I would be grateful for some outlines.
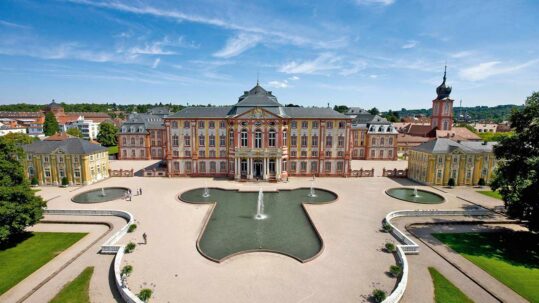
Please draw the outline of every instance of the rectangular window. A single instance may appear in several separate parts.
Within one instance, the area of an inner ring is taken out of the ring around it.
[[[199,145],[201,146],[205,146],[205,137],[204,135],[200,135],[199,138]]]
[[[337,157],[341,157],[340,158],[344,157],[344,152],[342,151],[338,151],[337,153]]]
[[[220,135],[219,140],[219,144],[222,148],[223,147],[226,145],[226,136],[224,135]]]
[[[180,163],[177,161],[175,161],[174,164],[174,169],[175,171],[179,171],[180,169]]]
[[[74,175],[76,178],[80,178],[81,175],[80,170],[79,171],[78,169],[74,171]]]
[[[216,157],[216,153],[215,150],[210,150],[209,153],[210,158],[215,158]]]
[[[338,163],[337,161],[337,170],[338,172],[342,172],[343,170],[343,162],[339,161]]]
[[[199,170],[201,173],[205,173],[206,171],[206,163],[204,162],[199,162]]]
[[[179,137],[177,135],[173,135],[173,146],[179,146]]]
[[[296,135],[292,135],[291,138],[291,146],[293,147],[297,146],[297,137]]]
[[[199,121],[198,124],[198,128],[204,128],[205,126],[205,122],[203,121]]]
[[[214,121],[210,121],[209,124],[209,128],[215,128],[215,122]]]
[[[303,147],[307,147],[307,138],[309,138],[305,135],[302,135],[301,140],[301,146]]]
[[[325,171],[327,172],[331,172],[331,162],[327,162],[326,160],[325,165]]]
[[[332,156],[332,152],[330,151],[326,151],[325,154],[326,157],[331,158]]]
[[[185,162],[185,171],[188,173],[190,173],[192,169],[192,165],[191,162],[187,161],[189,162]]]
[[[190,137],[191,136],[187,135],[185,136],[184,137],[184,144],[187,148],[188,147],[190,146],[190,141],[191,143],[190,138]]]
[[[311,164],[311,173],[313,173],[317,172],[317,163],[316,161],[312,161]]]
[[[307,163],[306,161],[302,161],[300,164],[300,168],[302,172],[305,172],[307,169]]]
[[[212,161],[210,163],[210,172],[216,172],[216,162]]]
[[[319,125],[318,121],[313,121],[312,123],[312,127],[313,129],[317,129],[319,126]]]
[[[340,122],[339,123],[339,127],[340,129],[344,129],[346,124],[344,124],[346,123],[342,121]]]
[[[226,172],[226,162],[222,161],[221,163],[220,161],[220,171],[221,173]]]
[[[296,121],[292,121],[291,124],[291,128],[295,129],[296,127],[297,129],[297,122]]]
[[[326,146],[328,147],[332,147],[332,137],[331,135],[327,135],[326,138]]]
[[[175,157],[179,157],[179,151],[178,150],[174,150],[173,152],[173,156]]]
[[[307,151],[303,150],[301,152],[301,157],[307,157]]]
[[[311,138],[311,144],[313,147],[317,147],[318,145],[318,137],[317,135],[313,135]]]
[[[214,147],[215,145],[215,137],[213,134],[209,136],[209,145],[210,147]]]
[[[307,129],[308,127],[308,121],[302,121],[302,127],[303,129]]]
[[[297,152],[295,151],[291,151],[290,153],[291,157],[296,157],[297,156]]]
[[[190,122],[188,121],[184,121],[184,128],[190,128]]]
[[[341,134],[338,138],[338,146],[339,148],[343,148],[344,146],[344,136],[342,135]]]
[[[220,150],[219,155],[219,157],[224,158],[226,157],[226,151],[224,150]]]
[[[293,161],[289,164],[291,164],[291,171],[295,173],[296,171],[296,162]]]
[[[219,127],[222,128],[226,128],[226,126],[225,121],[220,121]]]
[[[311,154],[312,157],[318,157],[318,151],[312,151]]]
[[[332,129],[333,127],[333,122],[332,121],[328,121],[326,124],[328,129]]]

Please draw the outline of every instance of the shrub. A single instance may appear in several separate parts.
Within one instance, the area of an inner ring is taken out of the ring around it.
[[[483,179],[485,178],[480,178],[478,181],[478,185],[481,186],[485,186],[486,184],[485,180]]]
[[[446,184],[450,187],[454,187],[455,186],[455,182],[454,178],[450,178],[448,181],[448,184]]]
[[[402,272],[402,268],[400,266],[396,265],[391,265],[389,271],[392,276],[396,278],[400,276]]]
[[[67,177],[63,177],[61,180],[62,187],[63,185],[64,187],[68,185],[69,184],[68,179]]]
[[[380,303],[384,301],[386,299],[387,295],[385,291],[379,289],[375,289],[372,293],[372,298],[375,302]]]
[[[137,296],[138,296],[139,299],[145,302],[147,302],[150,298],[152,294],[152,290],[147,288],[143,289],[142,289]]]
[[[39,185],[39,182],[37,177],[35,175],[31,180],[31,185],[35,186]]]
[[[396,248],[394,244],[390,242],[388,242],[385,244],[385,248],[387,252],[392,253],[396,251]]]
[[[126,252],[124,253],[130,253],[135,249],[136,245],[135,243],[131,242],[129,242],[126,246],[124,251]]]
[[[128,231],[126,232],[131,233],[136,230],[137,226],[136,224],[132,224],[128,227]]]
[[[128,276],[132,273],[133,269],[134,268],[130,265],[127,265],[123,267],[121,271],[121,276]]]
[[[385,222],[384,222],[382,226],[383,230],[383,231],[388,233],[392,231],[392,227],[389,223]]]

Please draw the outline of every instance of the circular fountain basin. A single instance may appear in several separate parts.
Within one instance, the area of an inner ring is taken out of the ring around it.
[[[120,187],[107,187],[103,188],[99,188],[92,190],[84,192],[73,197],[71,201],[78,203],[97,203],[106,202],[118,199],[124,197],[128,190],[128,188]],[[105,195],[102,194],[104,190]]]
[[[180,201],[196,204],[215,203],[210,210],[208,218],[197,242],[197,248],[203,256],[213,261],[220,262],[226,259],[239,254],[258,251],[280,253],[304,262],[314,259],[322,251],[323,243],[316,229],[304,208],[303,204],[323,204],[332,202],[337,199],[337,195],[327,190],[316,188],[316,197],[309,197],[310,188],[302,188],[291,190],[280,190],[276,192],[263,192],[263,213],[259,214],[263,217],[256,217],[260,192],[240,192],[236,190],[230,190],[210,188],[210,197],[203,197],[204,189],[199,188],[182,193],[179,197]],[[321,205],[315,207],[325,207]]]
[[[403,187],[401,188],[393,188],[386,190],[386,194],[392,197],[397,199],[402,200],[409,202],[425,204],[439,204],[445,201],[444,197],[438,194],[428,191],[420,189],[417,189],[417,197],[415,194],[415,190],[412,188],[407,188]]]

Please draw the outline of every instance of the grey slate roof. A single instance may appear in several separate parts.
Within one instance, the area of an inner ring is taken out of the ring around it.
[[[482,142],[466,141],[458,142],[445,138],[438,138],[438,139],[426,142],[416,147],[412,148],[412,150],[431,153],[448,153],[452,152],[457,149],[459,149],[466,153],[474,153],[491,152],[493,151],[493,147],[496,143],[492,142],[488,142],[485,144]]]
[[[105,151],[108,149],[98,144],[91,143],[85,140],[78,138],[70,138],[62,141],[39,141],[31,143],[32,144],[23,145],[23,149],[26,153],[35,154],[49,154],[54,151],[58,149],[62,150],[65,154],[92,154],[92,153]]]
[[[328,108],[304,107],[284,107],[278,102],[276,97],[272,95],[271,91],[267,91],[258,84],[249,91],[245,91],[243,95],[239,97],[239,102],[232,106],[212,107],[192,107],[186,108],[175,114],[168,116],[168,118],[224,118],[237,116],[249,111],[257,107],[261,108],[280,117],[287,118],[324,118],[347,119],[352,118]]]
[[[162,116],[149,114],[132,114],[122,125],[122,130],[124,127],[128,130],[124,133],[139,133],[139,127],[143,127],[143,133],[146,133],[147,129],[164,129],[164,121]],[[131,132],[130,130],[132,126],[136,128],[136,132]]]

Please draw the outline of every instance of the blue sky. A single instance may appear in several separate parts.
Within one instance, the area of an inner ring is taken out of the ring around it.
[[[429,107],[442,78],[444,62],[448,63],[448,83],[453,86],[452,97],[467,106],[507,104],[521,104],[539,86],[539,1],[421,1],[405,0],[281,1],[245,1],[223,0],[214,1],[74,0],[57,1],[1,0],[0,8],[0,103],[46,103],[53,99],[66,102],[95,102],[140,103],[165,102],[199,104],[233,104],[242,92],[255,85],[258,72],[261,85],[274,92],[282,103],[323,106],[328,103],[381,109],[420,108]]]

